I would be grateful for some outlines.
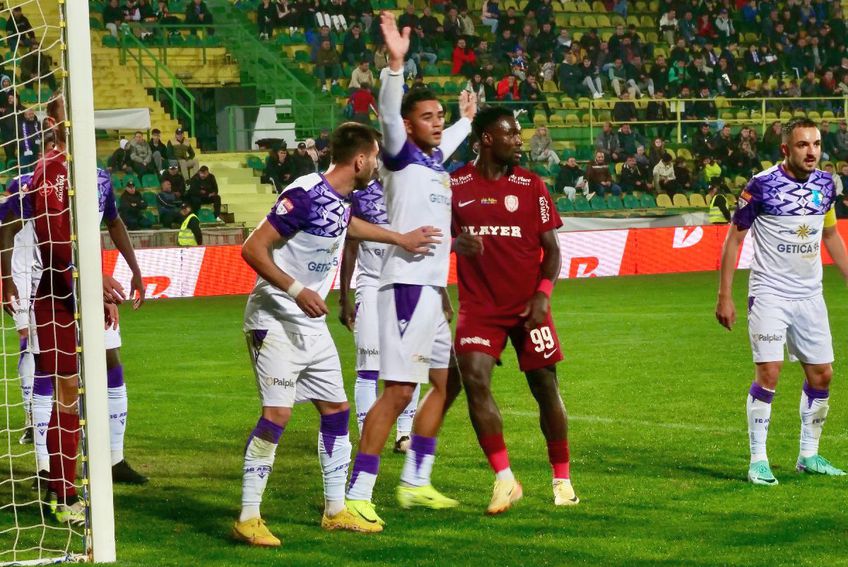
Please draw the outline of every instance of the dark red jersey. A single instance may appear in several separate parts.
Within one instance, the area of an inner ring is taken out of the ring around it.
[[[452,197],[452,230],[454,237],[463,232],[482,237],[484,252],[474,257],[457,255],[457,268],[460,308],[462,312],[505,316],[516,315],[522,312],[540,282],[541,258],[541,237],[543,233],[559,228],[562,224],[544,182],[536,175],[521,167],[514,167],[510,173],[495,181],[484,179],[473,164],[468,164],[451,175]]]

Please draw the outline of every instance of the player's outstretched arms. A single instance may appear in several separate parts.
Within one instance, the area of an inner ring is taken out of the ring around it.
[[[126,294],[122,285],[110,275],[104,273],[102,274],[103,288],[103,295],[104,303],[109,304],[121,304],[126,298]]]
[[[844,278],[848,283],[848,253],[846,250],[845,244],[835,225],[831,226],[826,226],[823,230],[822,240],[828,252],[833,259],[834,263],[840,270]]]
[[[342,259],[340,271],[339,312],[338,316],[340,321],[348,330],[352,331],[355,320],[355,309],[349,298],[350,284],[358,253],[359,242],[352,238],[348,237],[345,241],[342,254]]]
[[[272,247],[283,244],[287,241],[265,218],[243,243],[241,254],[243,259],[257,274],[277,288],[289,294],[304,313],[311,318],[319,317],[328,313],[326,305],[322,298],[317,293],[303,285],[276,265],[271,254]]]
[[[381,15],[381,26],[388,51],[388,66],[380,75],[381,82],[377,113],[383,134],[383,151],[390,156],[396,156],[402,150],[407,138],[406,130],[401,114],[404,80],[403,76],[404,68],[404,59],[409,47],[410,28],[405,28],[402,33],[398,29],[394,14],[384,11]]]
[[[483,253],[484,249],[484,245],[481,237],[472,235],[463,231],[454,239],[452,247],[454,252],[460,255],[472,257]]]
[[[715,313],[717,321],[730,331],[736,321],[736,312],[732,294],[733,277],[735,272],[738,253],[748,229],[742,229],[735,225],[731,225],[722,249],[720,271],[720,282]]]
[[[408,252],[414,254],[428,254],[433,246],[440,243],[443,235],[441,230],[432,226],[423,226],[404,234],[398,233],[355,217],[350,220],[349,231],[350,236],[356,239],[384,243],[399,246]]]

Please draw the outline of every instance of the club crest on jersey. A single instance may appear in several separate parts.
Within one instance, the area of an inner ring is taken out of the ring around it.
[[[283,197],[277,206],[276,213],[279,215],[284,215],[293,210],[294,206],[292,202],[287,198]]]
[[[507,195],[504,199],[504,204],[507,211],[511,212],[515,212],[518,208],[519,204],[518,197],[514,195]]]

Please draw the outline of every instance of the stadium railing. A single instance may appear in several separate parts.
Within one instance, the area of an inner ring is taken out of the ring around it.
[[[170,104],[171,113],[188,131],[190,135],[195,135],[195,98],[180,79],[175,76],[164,63],[160,61],[148,47],[131,33],[122,33],[120,40],[120,61],[124,66],[129,62],[134,63],[137,68],[139,82],[143,82],[146,77],[153,81],[154,98],[160,102],[163,98]]]

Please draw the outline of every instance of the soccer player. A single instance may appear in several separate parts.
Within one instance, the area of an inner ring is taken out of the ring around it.
[[[397,495],[401,507],[423,506],[430,508],[455,507],[458,503],[434,490],[430,478],[435,454],[436,438],[446,412],[462,386],[452,358],[450,330],[446,313],[451,308],[446,289],[449,266],[450,244],[446,241],[434,247],[430,256],[414,256],[395,247],[386,251],[377,298],[379,323],[380,377],[384,382],[383,392],[367,414],[347,493],[348,507],[366,521],[383,524],[371,501],[382,451],[393,423],[410,401],[416,386],[429,380],[432,386],[418,408]],[[444,131],[444,111],[436,96],[428,89],[413,89],[403,96],[403,64],[409,45],[409,27],[399,33],[393,13],[383,11],[381,25],[389,58],[388,72],[384,70],[379,101],[379,115],[384,136],[381,177],[384,183],[389,225],[393,230],[404,231],[424,221],[446,232],[450,229],[451,192],[449,178],[443,163],[467,137],[477,106],[472,93],[464,90],[459,99],[460,121]]]
[[[356,376],[354,395],[357,425],[361,434],[365,416],[376,400],[378,393],[379,355],[379,337],[377,311],[377,292],[383,260],[387,246],[379,243],[360,242],[348,237],[345,242],[340,270],[340,307],[339,318],[343,325],[353,331],[357,354],[356,361]],[[382,184],[374,179],[364,190],[354,192],[351,197],[351,214],[373,224],[384,225],[388,224]],[[420,385],[416,385],[410,402],[397,418],[395,453],[405,453],[409,447],[412,425],[419,399]],[[349,301],[350,284],[356,264],[359,268],[356,281],[355,304],[351,305]]]
[[[801,431],[797,470],[813,474],[845,475],[819,454],[819,441],[829,408],[829,392],[834,356],[826,306],[822,294],[822,273],[820,247],[823,243],[843,275],[848,280],[848,255],[837,229],[833,206],[836,196],[831,175],[817,168],[821,155],[821,135],[815,123],[807,119],[792,119],[783,127],[781,148],[784,158],[781,163],[755,175],[741,194],[722,252],[716,316],[720,324],[731,330],[737,318],[732,295],[732,283],[739,249],[748,231],[752,233],[754,250],[749,281],[748,326],[756,377],[750,387],[746,402],[751,459],[747,477],[753,484],[774,486],[779,483],[770,470],[766,447],[772,403],[784,359],[784,345],[788,348],[791,360],[800,360],[805,376],[800,403]]]
[[[453,197],[453,233],[456,238],[459,314],[454,345],[468,402],[471,421],[481,446],[495,474],[494,492],[486,513],[499,515],[523,495],[522,487],[511,470],[503,434],[503,422],[490,388],[493,370],[509,338],[516,351],[520,368],[539,407],[541,430],[547,442],[548,454],[553,471],[554,505],[573,505],[579,502],[570,481],[566,412],[559,391],[555,364],[563,358],[550,311],[550,295],[560,270],[561,258],[557,230],[562,224],[545,185],[538,176],[518,166],[522,144],[520,127],[508,108],[493,106],[478,112],[471,127],[479,146],[479,158],[451,174]]]
[[[279,547],[280,542],[265,525],[260,513],[261,499],[274,462],[276,449],[295,403],[312,401],[320,415],[318,451],[323,474],[325,502],[322,527],[329,530],[340,529],[367,532],[380,532],[382,527],[352,515],[345,506],[344,491],[351,451],[348,431],[349,405],[345,394],[339,357],[325,321],[327,310],[324,300],[331,286],[334,269],[348,227],[353,238],[399,245],[412,256],[421,256],[437,243],[442,233],[432,227],[422,227],[402,235],[350,216],[348,197],[353,190],[364,188],[375,174],[379,134],[368,126],[347,122],[338,127],[331,139],[332,164],[325,174],[312,173],[298,178],[284,189],[270,213],[244,243],[241,255],[259,276],[246,305],[244,326],[262,407],[261,416],[248,439],[244,455],[241,514],[233,529],[233,537],[254,546]]]

